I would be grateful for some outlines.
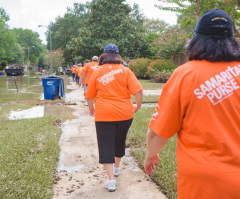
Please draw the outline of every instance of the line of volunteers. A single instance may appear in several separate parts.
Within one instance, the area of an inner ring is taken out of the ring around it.
[[[186,51],[189,61],[176,69],[164,87],[153,115],[148,127],[146,145],[146,154],[144,165],[146,173],[152,175],[159,164],[159,152],[170,138],[177,134],[178,139],[177,144],[177,186],[179,199],[231,199],[240,198],[240,68],[240,47],[233,35],[233,29],[232,20],[224,10],[214,9],[206,12],[199,18],[193,38],[189,43]],[[133,120],[133,116],[140,108],[142,104],[143,90],[141,85],[131,70],[122,65],[122,61],[118,48],[115,44],[110,44],[105,47],[102,55],[98,58],[94,56],[91,63],[86,64],[85,69],[78,70],[80,77],[79,85],[84,85],[86,90],[85,95],[91,115],[95,118],[99,155],[99,163],[103,164],[108,176],[105,187],[110,192],[116,189],[116,178],[120,173],[120,162],[125,153],[125,145],[127,134]],[[208,92],[222,91],[223,95],[214,95],[209,101]],[[201,88],[205,95],[199,97],[196,93],[197,88]],[[131,102],[131,95],[135,96],[136,106]],[[202,85],[207,81],[211,88]],[[232,68],[232,73],[227,73],[228,68]]]

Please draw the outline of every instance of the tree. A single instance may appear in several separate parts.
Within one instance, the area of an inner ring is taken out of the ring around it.
[[[78,29],[79,29],[85,26],[85,22],[87,18],[89,11],[89,3],[85,4],[75,3],[73,8],[68,7],[67,9],[67,13],[62,17],[57,17],[55,22],[51,24],[50,23],[52,34],[51,33],[52,39],[52,46],[53,50],[55,50],[59,48],[63,50],[65,61],[66,63],[73,62],[74,62],[74,57],[73,59],[72,53],[66,46],[70,40],[78,36]],[[49,32],[47,32],[48,35],[47,39],[48,43],[47,48],[50,49],[49,41],[50,37]]]
[[[90,58],[94,55],[98,55],[102,54],[104,48],[107,44],[111,43],[115,43],[119,48],[121,56],[132,57],[138,57],[141,49],[145,46],[143,36],[144,32],[143,25],[143,21],[144,17],[140,14],[138,6],[135,4],[132,9],[127,3],[126,5],[125,0],[93,0],[90,4],[90,8],[91,10],[85,23],[85,26],[80,29],[76,38],[72,39],[70,43],[68,44],[68,48],[72,50],[75,54],[80,55],[84,58]]]
[[[63,65],[64,61],[63,52],[61,49],[56,49],[58,50],[53,50],[52,53],[52,68],[53,72],[57,72],[59,67]],[[46,65],[50,67],[51,65],[51,53],[49,50],[48,53],[45,57]]]
[[[184,47],[185,47],[187,37],[187,33],[183,31],[169,30],[169,31],[161,35],[161,37],[157,38],[151,45],[151,50],[154,55],[155,53],[155,57],[153,58],[159,58],[175,60],[173,59],[176,58],[180,55],[184,53],[185,49]]]
[[[16,36],[17,42],[23,47],[24,51],[24,59],[26,64],[28,60],[28,47],[29,49],[29,59],[31,63],[35,63],[41,52],[43,47],[41,44],[41,41],[38,33],[28,29],[16,28],[15,28],[11,30]]]
[[[144,18],[144,22],[143,24],[145,31],[146,34],[152,33],[156,34],[160,34],[164,32],[169,26],[169,24],[162,20],[158,19],[150,19],[146,18],[145,20]]]
[[[233,22],[234,36],[240,38],[240,34],[238,31],[240,27],[240,20],[239,22],[240,14],[240,10],[239,12],[240,4],[240,0],[158,0],[161,2],[166,2],[174,5],[173,7],[162,5],[158,5],[157,7],[162,10],[164,10],[176,12],[183,16],[180,21],[180,24],[181,22],[183,28],[187,28],[189,26],[193,26],[195,27],[197,21],[201,15],[202,14],[207,10],[216,8],[224,10],[228,13],[231,18]]]

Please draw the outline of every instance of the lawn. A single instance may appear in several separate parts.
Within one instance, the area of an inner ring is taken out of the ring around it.
[[[143,90],[161,90],[165,84],[166,83],[157,83],[153,82],[150,80],[146,80],[140,79],[139,81],[143,88]]]
[[[151,177],[156,184],[158,185],[160,189],[168,198],[173,199],[177,199],[177,181],[176,158],[176,145],[177,137],[175,136],[170,139],[164,147],[159,154],[160,156],[160,165],[155,172]],[[143,163],[145,155],[146,147],[145,149],[146,143],[146,134],[149,122],[154,112],[154,108],[141,108],[134,116],[133,123],[128,134],[127,142],[127,146],[131,148],[131,153],[137,161],[139,166],[143,169]]]
[[[52,117],[45,117],[41,118],[16,120],[0,120],[0,146],[1,144],[0,153],[0,198],[16,199],[17,198],[42,198],[47,199],[52,197],[53,193],[52,187],[53,187],[54,176],[60,151],[59,144],[58,144],[61,133],[61,131],[58,127],[56,119]]]

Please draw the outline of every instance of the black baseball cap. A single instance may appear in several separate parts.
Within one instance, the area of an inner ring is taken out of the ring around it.
[[[198,21],[194,31],[197,34],[207,35],[218,36],[233,36],[233,26],[232,21],[230,17],[225,11],[218,9],[211,9],[202,14]]]

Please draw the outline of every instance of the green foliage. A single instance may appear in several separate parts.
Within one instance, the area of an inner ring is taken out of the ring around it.
[[[150,47],[153,54],[155,54],[154,58],[175,59],[173,58],[177,57],[183,53],[184,54],[186,41],[188,36],[186,32],[182,31],[170,30],[168,32],[164,33],[161,37],[157,38],[153,43],[152,41],[151,47]]]
[[[60,149],[58,144],[61,133],[60,129],[54,126],[56,119],[52,117],[45,117],[41,118],[16,120],[0,120],[0,142],[1,146],[0,151],[0,155],[1,159],[0,164],[1,177],[0,186],[0,198],[51,198],[53,194],[52,185],[53,187],[54,176]]]
[[[151,61],[148,67],[148,69],[147,74],[151,77],[155,76],[153,75],[156,74],[167,72],[171,72],[170,73],[177,67],[171,60],[163,59],[159,59]]]
[[[89,11],[89,4],[87,3],[86,5],[79,3],[74,3],[74,4],[73,8],[67,8],[67,13],[62,17],[59,16],[54,23],[51,24],[52,38],[52,46],[53,50],[59,49],[59,48],[63,50],[65,61],[65,63],[74,63],[74,56],[72,52],[72,51],[67,48],[66,47],[69,41],[70,41],[78,36],[78,29],[80,29],[84,27],[85,26],[85,22],[88,16]],[[48,31],[48,36],[47,41],[48,39],[48,44],[47,46],[49,50],[50,48],[49,41],[49,33]]]
[[[151,33],[156,34],[161,34],[168,28],[169,24],[162,20],[158,19],[150,19],[146,18],[145,20],[144,18],[144,22],[143,26],[144,24],[145,33],[147,34]]]
[[[2,60],[1,62],[1,66],[6,67],[7,65],[7,61],[6,60]]]
[[[0,66],[0,71],[4,69],[7,65],[7,61],[6,60],[2,60]]]
[[[141,79],[142,78],[148,78],[147,72],[149,63],[151,62],[151,60],[147,58],[141,58],[137,59],[131,62],[129,66],[129,70],[130,68],[136,76],[136,77]]]
[[[236,30],[239,30],[240,24],[240,1],[232,0],[159,0],[160,2],[164,2],[169,4],[173,4],[173,6],[165,5],[162,4],[157,6],[159,9],[164,10],[176,12],[183,16],[179,20],[180,24],[181,22],[182,28],[195,27],[197,21],[201,15],[205,12],[210,9],[214,9],[216,8],[224,10],[229,14],[233,21],[234,33],[235,37],[236,37],[240,38],[240,33]]]
[[[33,64],[36,60],[40,53],[42,48],[38,33],[34,32],[31,30],[25,30],[21,28],[17,29],[15,28],[10,30],[6,23],[9,19],[9,18],[4,9],[0,7],[0,60],[2,59],[7,60],[9,64],[15,63],[16,64],[23,64],[25,58],[25,63],[27,63],[28,55],[28,47],[35,46],[34,50],[31,49],[30,53],[29,51],[29,59]]]
[[[58,67],[62,66],[64,62],[63,51],[60,49],[56,49],[58,50],[53,50],[52,53],[52,68],[53,72],[57,72],[58,71]],[[46,65],[50,67],[51,65],[51,53],[49,50],[48,53],[45,57]]]
[[[7,24],[6,23],[9,19],[9,17],[4,9],[0,7],[0,33],[1,35],[1,31],[7,28]]]
[[[38,33],[31,30],[27,29],[18,28],[18,29],[15,28],[11,30],[16,36],[17,41],[24,50],[24,60],[26,64],[28,60],[28,47],[29,49],[29,59],[30,63],[35,63],[37,60],[37,56],[38,58],[42,50],[41,39],[40,41],[39,35]]]
[[[119,48],[121,56],[126,56],[131,58],[138,57],[141,49],[145,46],[143,36],[143,16],[139,13],[139,9],[136,4],[132,9],[127,3],[126,5],[125,0],[93,0],[90,4],[91,13],[89,11],[88,17],[85,23],[85,26],[79,29],[79,32],[77,37],[71,40],[67,47],[76,54],[81,55],[83,59],[90,58],[94,55],[98,55],[102,54],[104,48],[107,44],[111,43],[115,43]]]

